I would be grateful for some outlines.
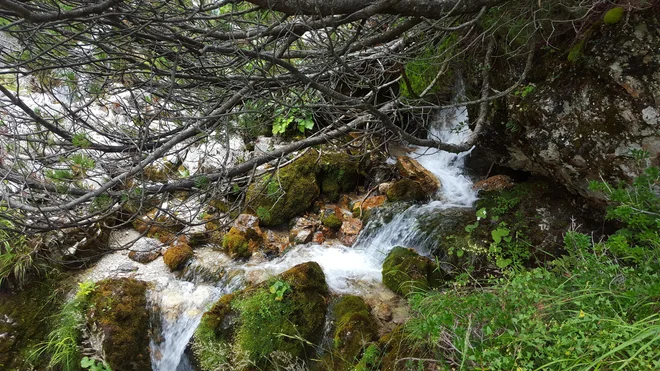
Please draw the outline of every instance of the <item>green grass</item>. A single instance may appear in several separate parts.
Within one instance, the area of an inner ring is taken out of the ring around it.
[[[81,363],[80,344],[84,322],[84,313],[88,304],[89,297],[95,287],[94,283],[90,282],[79,283],[79,288],[74,298],[65,303],[58,314],[53,318],[53,329],[49,334],[47,340],[35,349],[35,351],[29,356],[33,359],[37,359],[45,353],[51,358],[47,366],[52,369],[60,369],[64,371],[79,371]]]
[[[606,217],[622,222],[623,227],[604,241],[593,241],[590,236],[571,230],[564,235],[566,254],[543,267],[528,270],[523,268],[509,269],[500,277],[492,277],[484,283],[471,282],[472,286],[441,292],[420,292],[410,298],[414,316],[405,325],[406,346],[412,349],[423,349],[423,357],[415,355],[421,365],[432,363],[443,370],[660,370],[660,213],[660,197],[658,193],[659,169],[650,167],[630,185],[616,187],[603,183],[592,184],[592,188],[603,191],[614,203]]]

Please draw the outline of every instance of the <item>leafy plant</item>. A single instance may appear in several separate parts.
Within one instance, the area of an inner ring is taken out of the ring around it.
[[[79,134],[74,134],[72,138],[72,144],[74,147],[83,148],[88,148],[92,145],[86,134],[82,133],[77,133]]]
[[[290,291],[290,286],[287,282],[279,280],[278,280],[269,287],[269,289],[270,293],[275,294],[275,301],[279,301],[283,300],[285,294],[289,291]]]
[[[314,128],[314,123],[311,112],[297,108],[292,108],[287,110],[282,109],[276,110],[275,115],[276,115],[272,126],[272,133],[275,135],[280,135],[284,134],[292,123],[296,122],[296,127],[300,133],[304,133],[306,130],[310,130]]]
[[[90,371],[112,371],[109,365],[104,361],[97,361],[86,356],[81,359],[80,365],[83,369],[87,369]]]

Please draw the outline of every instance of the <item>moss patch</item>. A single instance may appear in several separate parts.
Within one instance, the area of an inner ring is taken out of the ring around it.
[[[102,333],[104,358],[113,370],[151,370],[149,347],[149,317],[146,305],[146,283],[130,278],[101,280],[97,285],[89,300],[90,304],[87,313],[88,326]]]
[[[394,247],[390,252],[384,262],[382,271],[383,283],[394,292],[405,296],[417,290],[427,290],[438,286],[443,282],[444,274],[438,267],[434,261],[426,257],[421,256],[414,251],[403,247]]]
[[[16,370],[45,369],[48,363],[47,354],[34,361],[28,361],[28,357],[38,344],[46,340],[50,328],[49,321],[57,312],[67,290],[60,280],[47,279],[43,281],[31,283],[18,293],[0,293],[0,334],[4,334],[0,338],[0,370]]]
[[[339,230],[343,222],[342,221],[335,213],[330,213],[330,214],[324,217],[323,217],[321,221],[323,225],[327,227],[335,230]]]
[[[369,344],[377,339],[377,331],[378,327],[369,307],[362,298],[351,295],[347,295],[338,299],[333,308],[333,315],[336,325],[333,338],[333,350],[330,355],[330,359],[324,362],[328,369],[337,370],[354,370],[354,364],[358,363],[363,350]]]
[[[317,164],[318,151],[309,151],[292,163],[278,170],[274,174],[263,177],[248,188],[247,197],[250,211],[258,215],[263,226],[273,226],[286,223],[290,219],[301,214],[311,206],[318,196],[320,192],[316,177],[319,168]]]
[[[174,271],[182,268],[185,263],[195,255],[191,247],[187,244],[180,244],[174,245],[167,249],[163,255],[163,258],[165,263],[171,271]]]
[[[320,165],[321,193],[327,197],[332,202],[337,201],[341,193],[353,191],[357,185],[360,177],[359,170],[359,162],[349,154],[342,152],[324,152],[320,158]]]
[[[234,294],[224,296],[205,314],[195,334],[192,348],[195,354],[196,362],[202,370],[211,370],[221,367],[233,367],[240,370],[246,364],[253,364],[263,369],[273,368],[273,362],[279,362],[273,356],[277,354],[286,354],[290,360],[307,359],[314,351],[310,345],[318,342],[322,333],[329,294],[324,275],[319,265],[313,262],[299,265],[265,282]]]

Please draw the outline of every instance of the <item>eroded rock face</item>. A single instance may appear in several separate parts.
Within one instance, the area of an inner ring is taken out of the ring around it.
[[[499,125],[499,142],[491,145],[507,147],[502,162],[508,166],[556,179],[573,192],[594,199],[599,196],[588,190],[588,181],[603,178],[608,181],[630,180],[640,169],[633,152],[648,151],[652,164],[659,165],[660,158],[660,17],[651,10],[631,12],[629,19],[614,25],[598,25],[585,42],[582,58],[570,63],[564,53],[560,56],[544,56],[538,53],[535,63],[547,66],[536,69],[527,93],[510,96],[506,105],[507,115],[503,116]]]

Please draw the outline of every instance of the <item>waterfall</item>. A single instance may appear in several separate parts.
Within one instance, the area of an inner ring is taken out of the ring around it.
[[[282,272],[302,262],[316,261],[323,268],[329,288],[336,293],[351,293],[365,296],[382,289],[381,276],[382,264],[388,252],[395,246],[400,245],[415,249],[424,254],[428,253],[426,236],[416,228],[419,217],[452,207],[471,207],[477,198],[470,180],[463,172],[464,159],[470,152],[456,154],[429,148],[419,147],[409,154],[439,179],[442,186],[431,202],[421,205],[413,205],[393,217],[389,222],[372,221],[380,225],[367,225],[353,247],[309,244],[296,246],[280,257],[269,261],[241,263],[232,261],[225,255],[209,248],[197,249],[193,267],[189,267],[188,272],[211,272],[211,274],[186,274],[182,279],[171,273],[160,259],[145,265],[136,265],[123,254],[117,253],[104,257],[88,275],[87,279],[97,280],[111,276],[116,277],[125,274],[152,283],[151,288],[148,292],[148,300],[155,314],[154,335],[150,343],[154,371],[184,371],[193,370],[184,352],[204,312],[222,295],[235,291],[244,286],[245,277],[249,277],[251,281],[257,281]],[[444,142],[458,144],[466,140],[472,132],[467,126],[467,112],[463,106],[438,112],[429,130],[429,137]],[[227,277],[218,281],[208,280],[210,276]],[[218,270],[223,270],[223,274],[217,274]]]

